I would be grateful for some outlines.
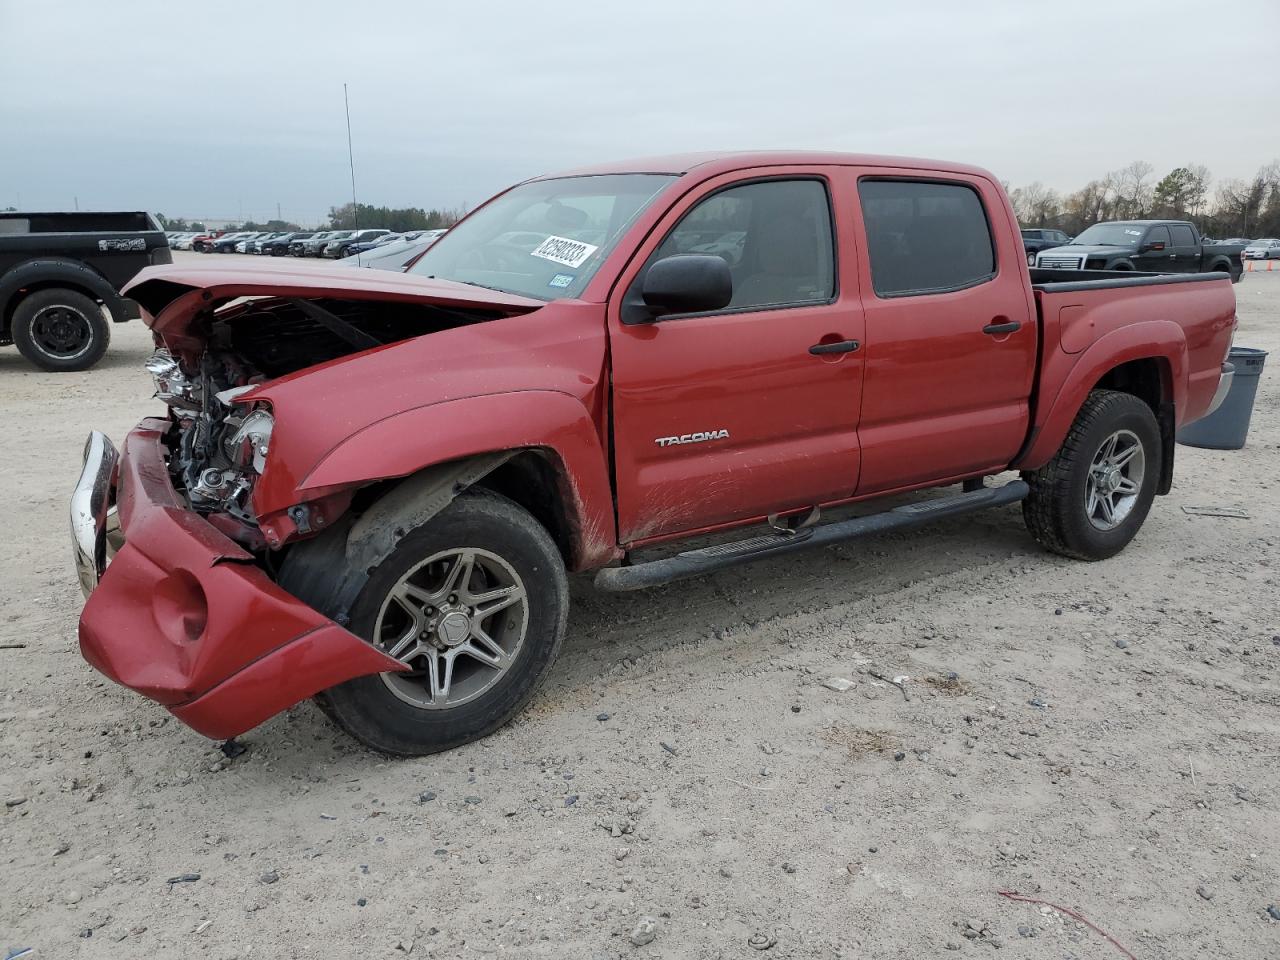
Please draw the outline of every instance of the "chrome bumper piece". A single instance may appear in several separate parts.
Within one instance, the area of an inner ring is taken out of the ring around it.
[[[1205,416],[1210,415],[1217,411],[1225,400],[1234,378],[1234,365],[1230,363],[1223,363],[1219,384]]]
[[[110,545],[115,547],[119,534],[112,502],[119,464],[119,454],[109,439],[100,431],[92,431],[85,445],[83,468],[70,500],[70,521],[74,562],[82,591],[87,598],[98,583],[107,563]]]

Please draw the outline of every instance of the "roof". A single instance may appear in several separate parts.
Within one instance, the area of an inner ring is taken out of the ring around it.
[[[1105,223],[1125,223],[1139,225],[1158,225],[1181,224],[1190,224],[1190,221],[1173,219],[1123,219],[1112,221],[1101,221]]]
[[[682,175],[696,170],[701,176],[708,177],[749,167],[768,166],[877,166],[907,168],[990,177],[989,172],[974,166],[926,159],[854,153],[807,151],[730,151],[679,154],[614,161],[544,175],[535,179],[558,177],[637,173]]]

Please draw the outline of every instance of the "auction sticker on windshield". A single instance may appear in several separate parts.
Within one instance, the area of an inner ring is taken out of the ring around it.
[[[534,256],[574,268],[580,267],[592,254],[598,250],[598,246],[585,243],[567,238],[551,235],[530,252]]]

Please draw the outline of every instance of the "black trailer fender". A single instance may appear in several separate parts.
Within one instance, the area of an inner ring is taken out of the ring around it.
[[[141,316],[137,304],[121,296],[106,279],[85,264],[76,260],[53,257],[40,257],[20,263],[0,276],[0,332],[7,336],[14,310],[27,294],[42,289],[61,287],[75,290],[107,306],[114,321],[121,322]]]

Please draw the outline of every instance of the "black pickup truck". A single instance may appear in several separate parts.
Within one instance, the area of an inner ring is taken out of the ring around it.
[[[136,304],[120,296],[118,290],[146,266],[173,262],[166,237],[157,219],[144,212],[60,212],[48,213],[0,212],[0,345],[14,344],[26,359],[42,369],[53,371],[77,371],[91,368],[105,353],[111,336],[106,316],[118,323],[140,316]]]
[[[1084,230],[1068,244],[1040,251],[1036,260],[1036,267],[1058,270],[1110,270],[1161,273],[1228,273],[1234,283],[1239,281],[1243,271],[1241,256],[1245,244],[1204,243],[1194,224],[1186,221],[1160,220],[1134,220],[1097,223]]]

